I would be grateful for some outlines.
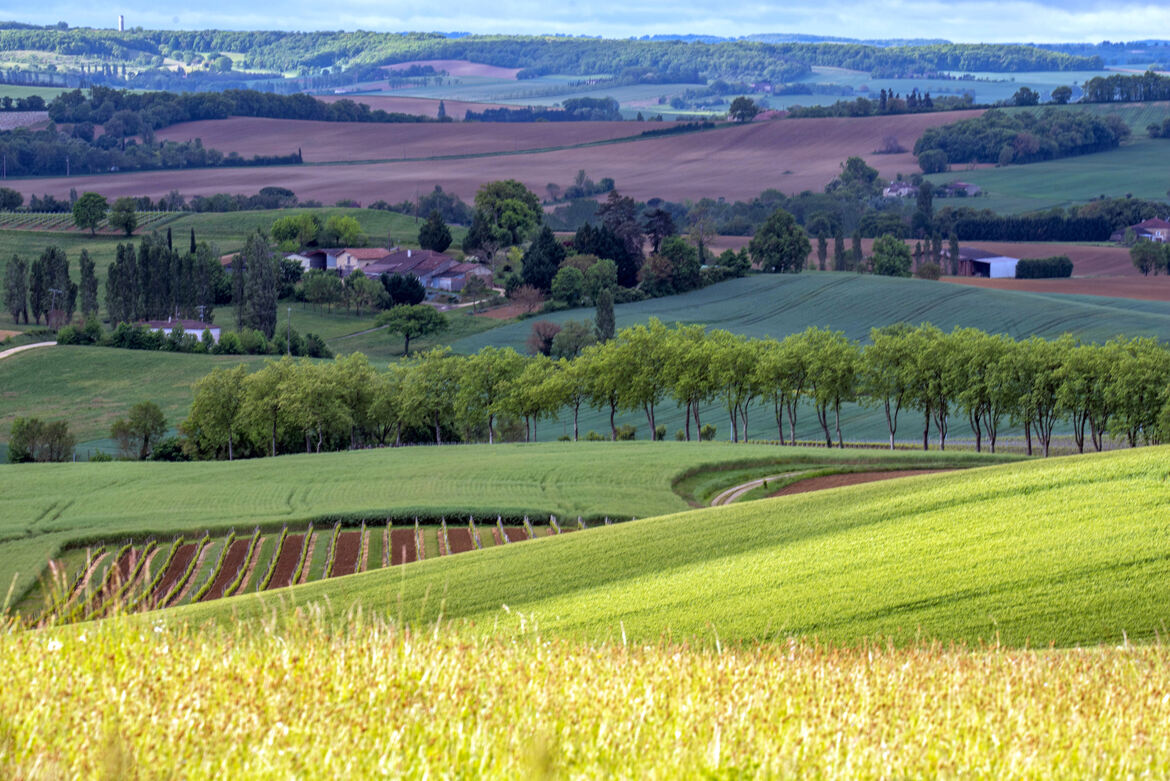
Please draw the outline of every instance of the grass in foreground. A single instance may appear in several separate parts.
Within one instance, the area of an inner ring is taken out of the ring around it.
[[[1170,773],[1170,734],[1158,726],[1170,721],[1170,653],[1162,646],[1040,652],[919,646],[901,651],[879,646],[844,651],[801,642],[706,650],[661,640],[647,645],[595,644],[541,637],[538,633],[496,639],[436,625],[412,632],[371,616],[350,615],[339,632],[317,614],[268,625],[242,624],[228,630],[184,625],[149,627],[117,620],[66,631],[0,635],[0,672],[7,684],[0,698],[0,773],[6,777],[363,778],[377,777],[604,777],[647,778],[768,776],[879,777],[1163,777]]]
[[[590,640],[626,636],[643,641],[663,636],[745,642],[810,636],[833,644],[853,644],[877,637],[911,645],[921,638],[974,643],[998,640],[1013,646],[1071,645],[1152,638],[1167,631],[1166,593],[1170,590],[1170,545],[1165,508],[1170,499],[1166,461],[1169,449],[1152,447],[1100,455],[1062,458],[895,480],[670,515],[412,565],[294,589],[287,594],[301,605],[326,600],[342,612],[352,606],[432,621],[441,614],[487,626],[513,622],[520,611],[547,632]],[[266,614],[274,601],[243,597],[177,610],[173,617],[227,620]]]

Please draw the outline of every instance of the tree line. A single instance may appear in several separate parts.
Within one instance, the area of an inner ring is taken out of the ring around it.
[[[1152,338],[1117,338],[1105,344],[1082,344],[1071,337],[1014,339],[965,327],[946,333],[933,326],[899,324],[873,329],[865,346],[837,332],[814,327],[780,340],[750,338],[697,325],[666,326],[654,319],[582,350],[576,358],[527,357],[509,348],[488,347],[468,357],[437,348],[379,372],[359,353],[327,363],[272,361],[250,376],[243,367],[215,370],[195,384],[191,413],[182,425],[188,452],[198,458],[228,458],[406,444],[532,439],[538,421],[571,417],[574,441],[580,437],[578,421],[582,407],[608,413],[611,440],[634,437],[634,429],[616,425],[618,412],[643,414],[653,439],[665,438],[668,419],[681,425],[676,439],[698,442],[705,427],[700,410],[717,403],[732,442],[747,441],[749,417],[763,408],[781,444],[796,443],[797,420],[811,408],[827,447],[845,447],[840,415],[843,404],[856,403],[883,411],[891,449],[907,412],[920,415],[923,448],[928,450],[933,430],[937,446],[944,450],[953,425],[968,425],[978,450],[994,450],[1006,425],[1024,430],[1027,452],[1049,454],[1056,426],[1068,424],[1079,451],[1103,449],[1112,437],[1133,446],[1165,441],[1170,432],[1170,350]]]
[[[947,164],[966,163],[1027,163],[1097,152],[1115,148],[1130,135],[1129,126],[1116,115],[1102,117],[1090,112],[1074,112],[1047,108],[1038,112],[1024,111],[1010,113],[997,109],[988,110],[980,116],[933,128],[928,128],[915,144],[914,152],[925,172],[944,170]]]

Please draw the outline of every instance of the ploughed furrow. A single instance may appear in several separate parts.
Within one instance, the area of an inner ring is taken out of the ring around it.
[[[279,552],[275,572],[267,587],[268,590],[290,586],[299,562],[306,535],[302,534],[296,535],[290,534],[285,537],[284,542]]]
[[[354,574],[361,553],[362,531],[352,531],[339,533],[332,567],[329,577],[336,577],[342,575]]]
[[[475,549],[474,541],[470,530],[466,528],[454,527],[448,527],[448,539],[450,543],[450,554],[454,554],[471,551]]]
[[[390,542],[391,548],[389,557],[391,565],[397,565],[417,561],[416,537],[413,529],[400,528],[392,528],[390,532]]]
[[[508,542],[520,542],[528,539],[527,531],[522,527],[504,527],[504,534],[506,535]]]
[[[210,588],[201,601],[207,601],[222,598],[227,588],[233,583],[241,568],[245,563],[251,542],[251,538],[238,538],[232,542],[223,563]]]
[[[187,570],[199,549],[197,542],[183,544],[176,553],[162,578],[148,600],[147,605],[153,609],[176,585]]]

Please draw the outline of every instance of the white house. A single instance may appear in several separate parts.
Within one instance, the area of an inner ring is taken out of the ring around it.
[[[219,326],[195,320],[167,318],[167,320],[146,321],[142,324],[152,331],[160,331],[169,336],[180,328],[184,334],[192,334],[199,340],[204,330],[209,331],[214,342],[219,343],[221,331]]]

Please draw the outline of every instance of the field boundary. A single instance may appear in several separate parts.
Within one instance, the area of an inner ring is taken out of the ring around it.
[[[11,348],[0,352],[0,361],[18,353],[36,348],[56,346],[57,342],[41,342],[29,344]]]

